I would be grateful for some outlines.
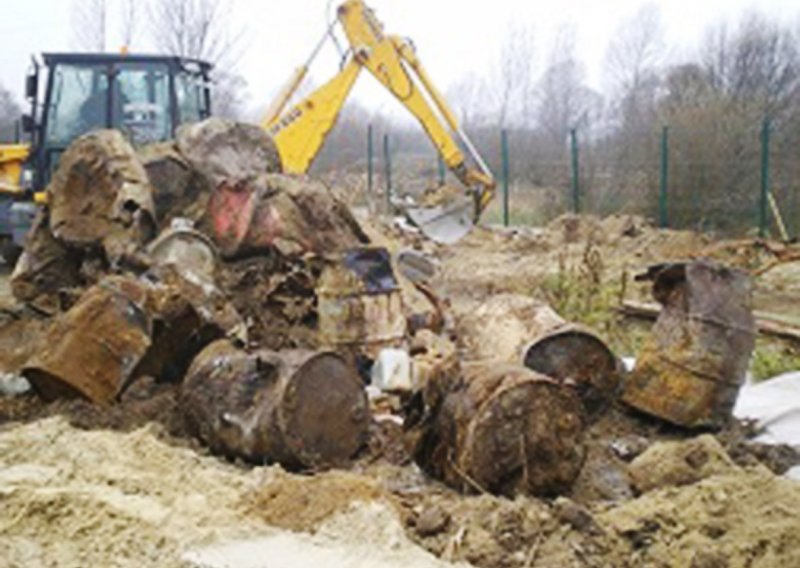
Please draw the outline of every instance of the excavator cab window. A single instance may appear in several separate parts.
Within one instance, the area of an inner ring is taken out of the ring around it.
[[[208,106],[208,82],[200,70],[186,67],[176,75],[176,96],[178,108],[178,119],[181,124],[201,121],[211,115]]]
[[[52,72],[49,102],[47,126],[44,141],[46,146],[63,148],[80,135],[92,130],[105,127],[107,119],[108,105],[108,75],[106,66],[96,65],[61,64],[56,66]]]
[[[126,63],[116,65],[114,75],[114,92],[112,96],[112,127],[120,130],[135,146],[165,140],[171,136],[172,122],[169,74],[169,67],[164,64],[142,63]]]

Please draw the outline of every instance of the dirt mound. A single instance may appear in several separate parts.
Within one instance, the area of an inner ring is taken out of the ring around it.
[[[659,490],[597,515],[598,521],[626,540],[631,549],[631,565],[639,566],[754,567],[791,567],[800,565],[800,485],[796,482],[776,477],[761,469],[712,477],[692,486]]]
[[[418,543],[442,558],[467,561],[482,568],[513,567],[609,566],[620,567],[656,566],[660,567],[715,566],[793,567],[800,561],[800,501],[800,484],[777,477],[759,468],[712,477],[694,485],[656,490],[641,497],[615,505],[583,506],[563,497],[551,503],[522,498],[511,501],[488,496],[454,499],[450,495],[429,496],[413,506],[409,515],[409,532]],[[434,534],[417,530],[414,524],[435,507],[446,520]]]
[[[405,535],[399,517],[389,504],[380,502],[377,482],[352,474],[334,473],[308,478],[293,476],[275,467],[244,469],[159,441],[157,427],[150,426],[128,433],[77,430],[58,417],[0,430],[0,557],[2,566],[131,566],[185,567],[190,566],[262,566],[265,557],[281,566],[307,566],[297,558],[317,558],[321,567],[336,559],[349,566],[399,567],[407,565],[435,567],[446,565],[412,544]],[[310,532],[314,535],[295,535],[267,525],[264,516],[276,524]],[[257,547],[259,542],[269,543],[266,549]]]
[[[717,440],[712,435],[704,435],[685,442],[661,442],[653,445],[631,463],[629,473],[635,488],[642,493],[657,488],[691,484],[714,475],[732,473],[735,468],[734,463]]]
[[[0,510],[0,524],[4,537],[0,541],[0,556],[12,565],[105,566],[179,566],[178,552],[187,545],[223,535],[247,536],[259,528],[259,523],[243,516],[237,511],[241,495],[252,491],[264,474],[258,469],[245,472],[211,458],[202,457],[190,450],[169,446],[157,440],[152,426],[128,434],[74,430],[62,418],[53,418],[0,432],[0,494],[3,504]]]
[[[332,471],[310,477],[303,477],[287,474],[278,476],[267,485],[260,488],[256,493],[246,496],[243,503],[248,513],[260,518],[271,525],[295,531],[315,532],[326,520],[335,514],[346,510],[355,503],[368,503],[388,498],[376,481],[348,472]]]
[[[153,423],[161,427],[156,434],[172,439],[189,438],[178,410],[178,386],[170,384],[156,384],[149,380],[145,379],[137,382],[118,404],[105,408],[94,405],[90,402],[80,398],[56,400],[50,403],[43,402],[38,396],[31,394],[15,397],[0,397],[0,426],[13,422],[33,422],[40,419],[55,416],[61,416],[73,427],[88,430],[100,430],[105,429],[129,432]]]
[[[335,548],[339,556],[365,555],[365,539],[376,558],[394,549],[438,566],[407,542],[408,537],[444,561],[465,561],[481,568],[578,565],[623,566],[795,566],[800,559],[800,484],[774,476],[762,467],[734,468],[694,484],[654,490],[637,499],[621,498],[614,503],[562,498],[550,501],[527,498],[507,499],[486,495],[466,497],[422,477],[415,468],[360,463],[361,473],[334,472],[300,477],[274,467],[245,469],[162,442],[162,428],[153,425],[127,433],[77,430],[60,417],[0,429],[0,528],[0,556],[12,565],[57,565],[180,566],[185,551],[263,539],[274,537],[278,527],[314,534],[300,539],[306,546]],[[637,419],[621,414],[611,423],[598,422],[590,433],[596,448],[607,451],[610,439],[636,453],[630,427]],[[644,422],[638,424],[639,437],[669,435]],[[396,510],[407,537],[383,523]],[[290,559],[303,550],[294,539],[286,553]],[[221,555],[239,553],[244,549],[223,547]],[[624,460],[618,459],[619,472],[627,470]]]

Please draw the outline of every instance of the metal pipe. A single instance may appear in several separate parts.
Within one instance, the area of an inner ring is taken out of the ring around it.
[[[387,215],[391,215],[392,211],[392,206],[391,202],[392,190],[391,165],[391,156],[390,152],[389,135],[385,133],[383,139],[384,160],[386,183],[386,197]]]

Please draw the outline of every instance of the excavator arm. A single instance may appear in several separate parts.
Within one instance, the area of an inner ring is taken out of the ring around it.
[[[399,100],[420,123],[448,167],[472,194],[474,199],[472,216],[475,221],[492,199],[496,185],[492,174],[459,124],[453,112],[426,72],[409,42],[396,36],[385,35],[383,26],[362,0],[348,0],[338,8],[338,18],[351,46],[349,58],[338,75],[285,112],[286,106],[307,72],[311,60],[294,74],[288,85],[281,91],[262,124],[275,139],[286,173],[303,173],[307,171],[334,125],[349,94],[362,69],[366,69]],[[445,206],[436,215],[448,215],[451,211]],[[472,160],[469,164],[462,146]]]

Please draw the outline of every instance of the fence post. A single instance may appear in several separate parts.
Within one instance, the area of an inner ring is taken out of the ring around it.
[[[373,167],[374,163],[373,160],[374,153],[373,130],[373,125],[369,123],[367,131],[367,165],[368,171],[367,188],[370,199],[373,194],[373,178],[374,174]]]
[[[761,140],[761,190],[759,206],[759,235],[762,239],[766,236],[768,223],[768,205],[770,178],[770,166],[769,162],[770,158],[770,122],[769,118],[765,118],[762,125]]]
[[[669,159],[669,126],[664,126],[662,130],[661,143],[661,168],[660,179],[659,202],[659,226],[662,228],[667,228],[669,224],[668,211],[668,191]]]
[[[444,185],[446,172],[445,165],[444,161],[440,153],[439,154],[437,150],[438,168],[438,180],[440,185]]]
[[[580,214],[580,197],[579,174],[579,162],[577,132],[575,128],[570,130],[571,146],[572,179],[573,207],[574,214]]]
[[[386,198],[387,214],[391,215],[392,211],[391,198],[392,194],[391,163],[391,159],[388,133],[384,134],[383,141],[384,159],[386,183]]]
[[[509,187],[510,169],[509,158],[508,133],[506,129],[502,129],[501,134],[501,153],[502,163],[503,185],[503,222],[505,227],[508,227],[510,223],[509,196]]]

